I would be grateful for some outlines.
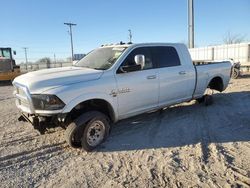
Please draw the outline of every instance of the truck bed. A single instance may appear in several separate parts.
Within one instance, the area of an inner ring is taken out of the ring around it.
[[[230,75],[231,71],[231,62],[229,61],[216,61],[218,62],[213,61],[211,62],[201,62],[197,64],[197,62],[193,62],[196,70],[196,86],[193,98],[198,97],[203,95],[206,89],[207,84],[208,85],[212,78],[218,77],[222,78],[223,82],[223,90],[226,88],[229,82],[230,78],[228,75]]]
[[[193,61],[193,65],[197,66],[204,65],[219,64],[223,63],[227,63],[230,61]]]

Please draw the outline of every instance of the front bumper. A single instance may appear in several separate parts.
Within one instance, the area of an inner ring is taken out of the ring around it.
[[[16,105],[17,107],[22,113],[26,113],[31,115],[42,116],[53,116],[62,113],[62,110],[50,110],[52,111],[46,110],[35,110],[32,100],[31,95],[27,87],[27,86],[21,84],[16,82],[13,82],[13,87],[14,85],[15,90],[13,94],[15,96],[16,100]]]

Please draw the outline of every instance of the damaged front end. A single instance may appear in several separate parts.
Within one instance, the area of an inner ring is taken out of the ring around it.
[[[54,128],[59,126],[65,128],[67,124],[66,123],[67,114],[60,114],[52,116],[39,116],[28,114],[21,112],[21,114],[19,118],[18,117],[18,121],[29,122],[32,126],[33,124],[34,129],[36,129],[40,134],[44,134],[49,128]]]
[[[16,99],[16,104],[17,108],[21,111],[21,116],[17,119],[20,121],[25,121],[31,123],[34,127],[37,130],[42,134],[44,134],[47,128],[53,127],[60,126],[64,127],[65,125],[67,114],[61,113],[62,110],[65,105],[61,99],[54,95],[48,95],[44,94],[38,95],[31,95],[27,87],[18,83],[14,82],[13,85],[15,89],[13,93]]]

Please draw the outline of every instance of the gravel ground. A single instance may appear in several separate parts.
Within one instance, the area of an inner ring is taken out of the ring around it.
[[[161,111],[145,114],[119,122],[114,126],[111,134],[107,141],[100,146],[96,151],[88,153],[79,149],[71,149],[65,142],[63,136],[64,130],[60,128],[49,129],[45,135],[39,135],[27,122],[18,122],[19,113],[15,106],[12,94],[13,87],[9,85],[0,86],[0,175],[0,187],[132,187],[250,187],[250,75],[246,75],[242,78],[231,81],[227,90],[222,93],[213,95],[215,102],[212,106],[206,107],[193,101],[176,105]]]

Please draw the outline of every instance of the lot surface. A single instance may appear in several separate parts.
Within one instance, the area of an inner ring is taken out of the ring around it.
[[[203,104],[198,104],[194,101],[174,106],[161,111],[143,115],[120,122],[113,127],[112,133],[106,142],[99,147],[95,152],[88,153],[78,149],[72,149],[68,147],[63,138],[64,129],[59,128],[51,129],[44,135],[39,135],[28,123],[16,121],[20,112],[15,108],[11,85],[0,86],[0,187],[78,187],[155,187],[250,187],[250,74],[240,79],[232,80],[227,90],[222,93],[214,95],[215,104],[206,108]]]

